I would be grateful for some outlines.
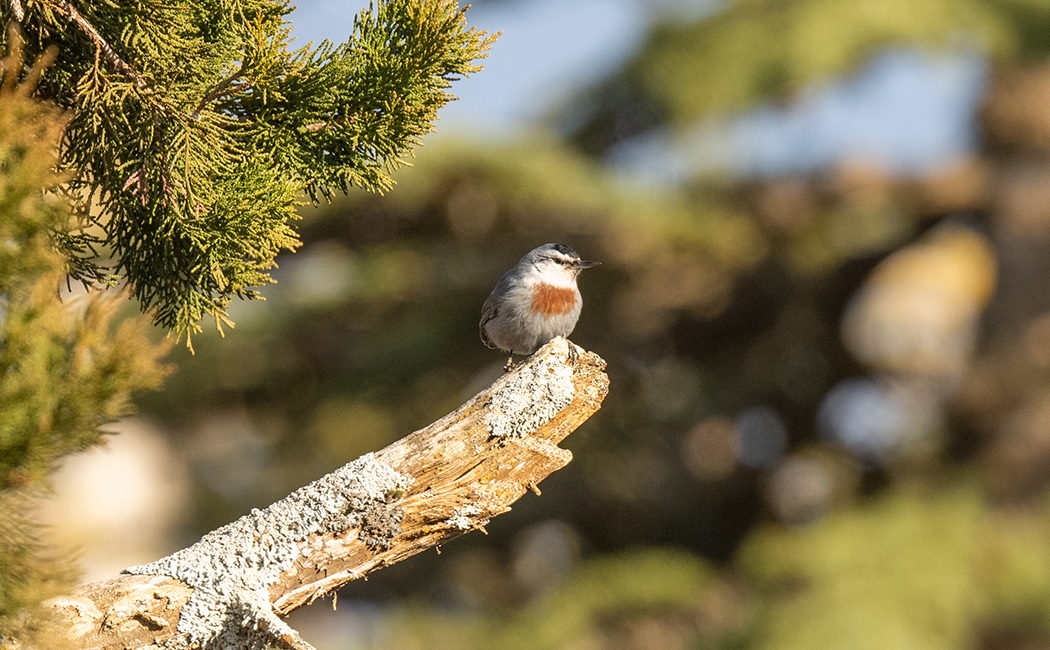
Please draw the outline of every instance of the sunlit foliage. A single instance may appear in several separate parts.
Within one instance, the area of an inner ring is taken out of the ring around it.
[[[206,316],[230,325],[226,312],[232,298],[256,298],[279,251],[296,249],[299,242],[291,223],[304,193],[313,200],[355,186],[378,192],[390,188],[391,175],[431,129],[438,109],[451,99],[450,82],[474,72],[493,39],[466,24],[463,10],[448,0],[381,0],[352,20],[347,42],[291,47],[290,4],[268,0],[198,3],[192,5],[88,3],[78,9],[68,2],[27,2],[19,19],[31,57],[55,43],[60,51],[40,84],[40,94],[70,111],[60,166],[69,172],[68,185],[96,229],[76,236],[75,276],[88,281],[112,283],[116,274],[126,276],[134,296],[155,321],[180,336],[200,331],[199,321]],[[9,22],[18,3],[0,5],[0,24]],[[111,251],[116,265],[106,266]]]
[[[101,443],[100,426],[128,413],[130,392],[156,386],[166,373],[159,360],[167,347],[150,342],[146,335],[147,321],[132,318],[117,326],[113,317],[121,298],[87,295],[59,297],[65,288],[68,260],[59,249],[63,241],[79,233],[69,203],[55,191],[64,178],[56,173],[59,145],[68,118],[56,108],[30,97],[43,63],[27,71],[23,83],[17,81],[22,62],[16,40],[9,55],[0,64],[2,79],[0,86],[0,639],[15,634],[25,640],[48,627],[37,608],[41,600],[69,588],[75,575],[70,558],[53,558],[31,517],[32,497],[46,491],[47,477],[63,456]]]

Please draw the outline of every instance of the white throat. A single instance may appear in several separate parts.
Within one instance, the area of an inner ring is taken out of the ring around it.
[[[570,270],[560,266],[550,265],[546,265],[540,269],[537,269],[530,273],[530,279],[536,283],[542,283],[561,288],[576,289],[576,274]]]

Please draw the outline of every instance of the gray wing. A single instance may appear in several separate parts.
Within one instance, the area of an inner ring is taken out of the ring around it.
[[[484,303],[482,309],[482,315],[479,324],[480,336],[483,343],[488,347],[492,349],[497,349],[497,346],[485,335],[485,325],[498,316],[499,312],[497,305],[499,296],[505,295],[512,281],[513,269],[504,274],[497,283],[495,287]]]

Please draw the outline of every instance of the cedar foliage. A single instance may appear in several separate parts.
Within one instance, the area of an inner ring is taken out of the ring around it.
[[[0,39],[9,56],[0,63],[0,593],[0,648],[12,641],[48,648],[56,639],[42,636],[51,626],[40,602],[67,589],[74,577],[69,560],[48,557],[44,534],[31,516],[33,501],[47,489],[47,478],[62,456],[102,442],[101,426],[129,412],[131,392],[157,386],[168,370],[159,362],[167,346],[149,343],[146,317],[114,322],[120,297],[60,294],[76,280],[89,287],[123,282],[155,322],[188,339],[205,315],[227,324],[226,307],[234,297],[255,298],[278,251],[296,249],[300,240],[291,226],[297,206],[358,186],[379,193],[392,186],[391,175],[430,129],[454,79],[473,72],[494,38],[465,26],[463,11],[449,0],[379,1],[354,19],[350,41],[291,49],[288,3],[270,0],[216,0],[189,4],[44,1],[1,0],[0,24],[12,26]],[[39,62],[25,69],[22,60]]]
[[[141,317],[112,326],[118,298],[90,296],[59,298],[67,265],[58,245],[77,237],[70,204],[54,192],[65,177],[56,173],[59,143],[67,123],[66,116],[53,106],[30,97],[43,65],[22,72],[18,38],[11,36],[12,51],[0,64],[0,378],[0,642],[11,635],[26,640],[47,627],[37,603],[69,586],[72,577],[68,561],[49,558],[30,514],[34,498],[46,489],[46,478],[63,455],[100,443],[102,435],[98,427],[128,413],[130,392],[156,386],[167,372],[159,361],[167,346],[151,344],[146,335],[148,321]]]
[[[448,90],[452,81],[476,71],[495,37],[465,25],[464,12],[451,0],[379,0],[353,19],[349,41],[291,48],[290,4],[281,0],[209,0],[190,4],[44,1],[22,4],[10,0],[0,4],[0,23],[18,19],[31,57],[56,44],[60,53],[40,83],[40,94],[72,112],[61,152],[61,167],[70,173],[69,189],[100,234],[85,231],[65,241],[74,277],[89,283],[111,283],[123,275],[142,306],[156,322],[189,341],[204,316],[214,317],[217,327],[232,325],[225,312],[232,298],[259,298],[257,288],[272,281],[268,273],[278,252],[297,248],[299,239],[291,224],[304,195],[313,202],[354,186],[381,193],[392,185],[391,175],[432,127],[438,108],[453,98]]]

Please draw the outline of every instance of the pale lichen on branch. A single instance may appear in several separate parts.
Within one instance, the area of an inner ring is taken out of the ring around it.
[[[572,370],[552,357],[539,362],[529,365],[514,375],[512,379],[494,395],[485,422],[493,436],[501,437],[505,436],[524,437],[549,420],[573,400]]]
[[[105,650],[153,645],[169,648],[256,648],[265,643],[296,650],[310,647],[277,616],[316,600],[348,582],[476,529],[482,531],[491,518],[509,511],[510,505],[571,460],[572,454],[556,445],[598,409],[609,388],[604,362],[594,353],[570,354],[570,342],[558,338],[452,413],[379,451],[367,455],[262,510],[258,510],[205,536],[197,544],[153,563],[128,569],[128,575],[82,587],[74,597],[55,600],[54,607],[80,631],[75,648]],[[494,435],[487,423],[495,405],[514,393],[514,405],[530,402],[517,411],[506,435]],[[543,415],[528,418],[522,410],[532,410]]]
[[[368,454],[262,510],[257,510],[207,535],[194,545],[156,562],[127,569],[128,574],[165,575],[178,579],[195,589],[182,611],[177,628],[193,644],[215,649],[261,646],[279,636],[294,633],[292,629],[272,612],[268,592],[280,574],[290,568],[299,555],[299,543],[314,534],[339,531],[361,526],[361,517],[370,504],[384,503],[390,491],[407,489],[412,481]],[[251,621],[249,627],[230,625],[236,620]]]

